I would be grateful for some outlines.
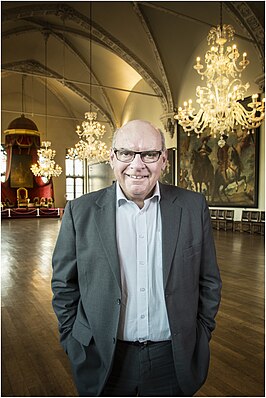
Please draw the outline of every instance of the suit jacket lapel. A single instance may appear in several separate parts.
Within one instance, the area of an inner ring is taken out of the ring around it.
[[[118,283],[119,287],[121,287],[120,271],[119,260],[116,241],[116,194],[115,183],[114,185],[107,189],[101,197],[97,200],[96,205],[99,207],[95,213],[95,224],[107,257],[110,266]]]
[[[167,189],[167,186],[160,184],[161,199],[160,204],[161,208],[162,228],[162,244],[163,266],[163,271],[164,289],[166,286],[169,275],[173,258],[177,243],[179,234],[182,209],[179,204],[177,200],[177,195],[172,193],[170,189]]]

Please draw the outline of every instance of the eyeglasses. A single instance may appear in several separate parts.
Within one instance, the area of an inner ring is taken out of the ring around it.
[[[115,149],[113,150],[116,156],[117,160],[122,161],[120,162],[128,163],[132,162],[137,154],[139,154],[141,158],[141,160],[145,163],[153,163],[158,161],[162,153],[162,150],[158,151],[154,150],[155,151],[144,151],[140,152],[132,151],[124,149],[118,150],[120,149]]]

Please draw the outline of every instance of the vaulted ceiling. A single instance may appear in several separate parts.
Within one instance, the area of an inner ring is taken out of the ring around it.
[[[125,109],[129,97],[134,92],[136,98],[158,98],[163,114],[172,113],[180,100],[180,93],[186,69],[191,67],[191,57],[201,43],[205,42],[210,27],[219,24],[221,15],[220,2],[189,1],[153,2],[99,1],[95,2],[81,1],[60,2],[27,1],[2,1],[2,130],[7,128],[8,122],[18,116],[23,111],[33,115],[44,115],[42,89],[48,84],[49,95],[57,98],[57,105],[48,109],[49,117],[53,117],[59,126],[62,119],[73,121],[73,125],[84,118],[84,113],[90,109],[97,111],[99,120],[113,130],[122,123]],[[236,37],[243,46],[252,46],[255,56],[258,70],[263,74],[264,68],[264,1],[246,2],[223,2],[222,13],[223,23],[232,24],[236,32]],[[45,41],[47,45],[47,57],[45,57]],[[22,84],[24,74],[26,83]]]

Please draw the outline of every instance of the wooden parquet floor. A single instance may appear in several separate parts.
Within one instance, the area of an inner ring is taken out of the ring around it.
[[[77,396],[71,376],[68,360],[58,341],[57,322],[51,306],[52,295],[50,286],[51,276],[51,256],[60,225],[60,219],[26,219],[22,220],[2,220],[2,371],[2,397]],[[211,364],[207,382],[195,396],[202,397],[221,396],[264,396],[264,236],[236,232],[214,231],[218,258],[223,282],[222,301],[217,320],[217,326],[211,342]]]

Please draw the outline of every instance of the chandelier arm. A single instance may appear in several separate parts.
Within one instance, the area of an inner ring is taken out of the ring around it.
[[[264,114],[263,110],[261,113],[259,110],[259,114],[260,115],[256,116],[256,109],[249,111],[245,109],[243,105],[239,103],[238,102],[236,108],[235,113],[235,117],[238,124],[242,125],[248,129],[251,129],[258,128],[264,118]]]
[[[244,100],[244,96],[249,86],[249,84],[243,85],[243,84],[240,79],[233,79],[228,85],[226,91],[226,96],[229,101],[227,102],[231,102],[230,99],[238,101],[239,100]]]

